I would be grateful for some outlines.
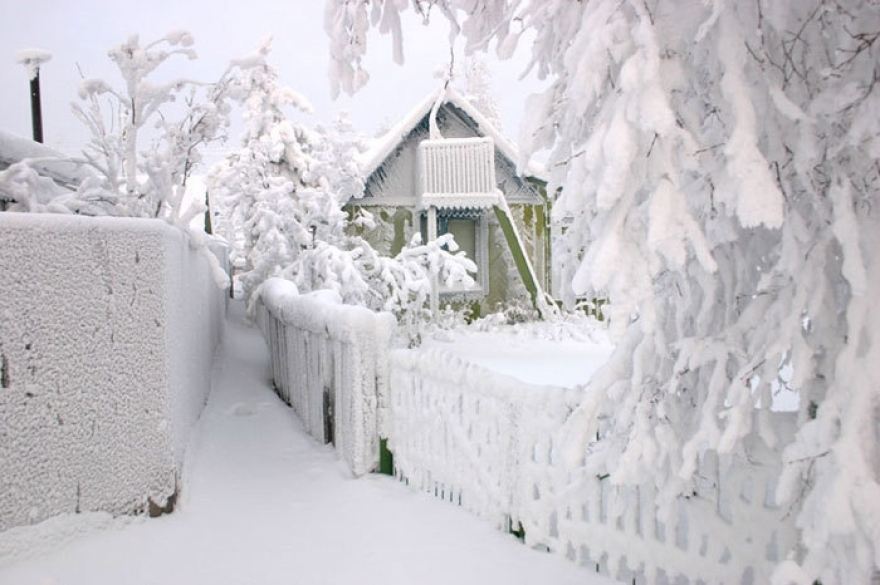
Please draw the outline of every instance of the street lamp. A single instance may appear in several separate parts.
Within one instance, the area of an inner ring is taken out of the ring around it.
[[[51,59],[51,54],[46,51],[38,49],[19,50],[16,55],[16,61],[27,68],[30,80],[30,87],[32,118],[33,138],[35,142],[43,143],[42,121],[39,78],[40,66]]]

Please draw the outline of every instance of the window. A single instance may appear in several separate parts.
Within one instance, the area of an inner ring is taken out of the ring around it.
[[[437,235],[452,234],[459,250],[465,252],[466,256],[477,265],[477,273],[474,277],[476,284],[469,291],[486,293],[488,272],[487,265],[487,241],[485,221],[482,210],[476,209],[456,209],[454,210],[437,210]],[[421,219],[421,228],[423,240],[427,241],[427,218],[424,213]],[[446,293],[457,292],[465,292],[458,290],[442,290]]]
[[[442,235],[446,233],[452,234],[460,250],[465,252],[468,258],[476,262],[476,221],[471,219],[447,219],[443,218],[438,221],[438,234]]]

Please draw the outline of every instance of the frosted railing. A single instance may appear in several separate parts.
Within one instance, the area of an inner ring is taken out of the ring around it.
[[[272,279],[263,288],[257,306],[257,321],[270,349],[272,372],[277,394],[290,405],[301,419],[307,432],[321,442],[332,443],[355,475],[361,475],[374,470],[378,463],[379,446],[378,427],[378,405],[387,388],[387,353],[395,318],[388,313],[375,313],[365,308],[342,304],[319,294],[298,295],[290,282]]]
[[[422,195],[481,194],[495,193],[496,186],[494,156],[494,144],[491,138],[464,138],[456,139],[425,140],[420,143],[419,154]]]
[[[772,504],[780,457],[753,436],[747,441],[744,453],[719,462],[713,457],[704,457],[697,472],[701,481],[685,494],[674,498],[664,514],[652,487],[620,487],[581,468],[566,468],[559,460],[561,430],[569,414],[583,400],[583,390],[531,385],[486,370],[443,352],[394,349],[391,353],[390,399],[388,417],[389,446],[394,456],[395,475],[410,485],[465,508],[489,520],[502,529],[523,529],[526,545],[546,549],[628,583],[767,583],[775,564],[784,559],[796,540],[793,511]],[[780,413],[775,428],[781,433],[794,422]]]

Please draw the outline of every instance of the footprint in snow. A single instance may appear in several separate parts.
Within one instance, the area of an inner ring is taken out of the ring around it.
[[[229,414],[233,416],[243,417],[252,416],[257,414],[257,405],[246,403],[237,403],[230,409]]]

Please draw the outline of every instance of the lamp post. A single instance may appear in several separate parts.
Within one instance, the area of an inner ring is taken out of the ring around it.
[[[30,89],[32,120],[33,140],[42,144],[43,140],[40,85],[39,75],[40,71],[40,66],[51,59],[51,55],[49,52],[37,49],[20,50],[16,55],[16,59],[18,63],[23,65],[27,68],[30,80]]]

